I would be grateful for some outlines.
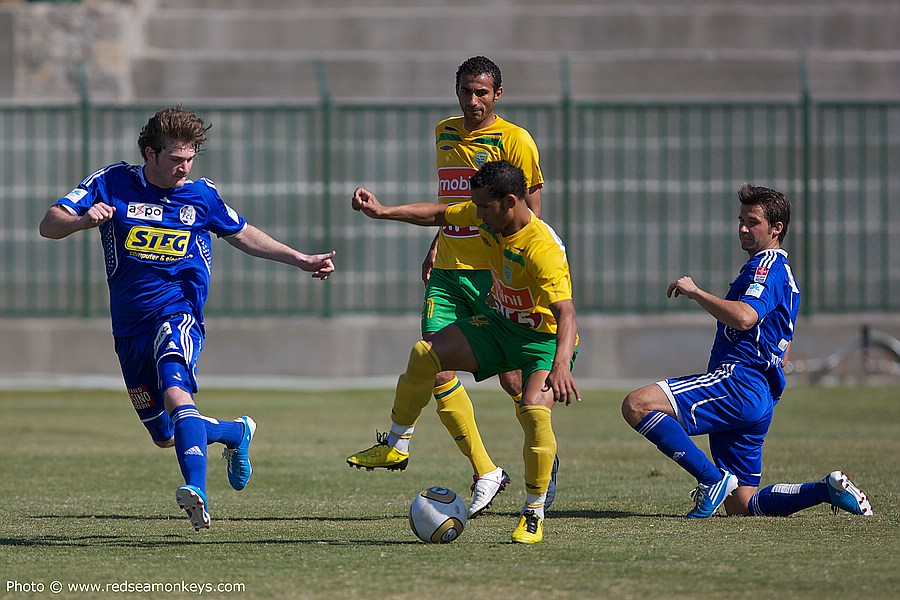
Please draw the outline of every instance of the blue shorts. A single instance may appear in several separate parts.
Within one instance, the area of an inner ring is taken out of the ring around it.
[[[134,408],[154,441],[164,441],[172,438],[174,433],[173,425],[164,405],[162,392],[171,387],[178,387],[192,394],[197,392],[196,374],[198,358],[203,346],[204,328],[193,316],[183,313],[166,317],[148,334],[115,338],[115,350],[118,356],[125,383]]]
[[[707,434],[713,460],[720,469],[726,469],[737,476],[741,485],[758,486],[762,476],[762,447],[772,420],[775,401],[771,395],[767,381],[758,371],[737,365],[723,365],[711,372],[667,379],[657,383],[666,394],[674,410],[678,421],[690,436]]]

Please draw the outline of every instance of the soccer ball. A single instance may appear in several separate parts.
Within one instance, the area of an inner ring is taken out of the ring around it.
[[[410,506],[409,519],[410,526],[414,534],[421,540],[428,543],[447,543],[451,542],[461,535],[466,523],[466,508],[463,499],[451,490],[443,487],[435,486],[426,489],[416,495]]]

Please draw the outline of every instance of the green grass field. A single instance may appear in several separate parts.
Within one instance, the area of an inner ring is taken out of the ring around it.
[[[544,543],[529,548],[508,541],[523,499],[521,431],[508,400],[489,382],[473,389],[481,431],[495,460],[506,468],[514,481],[488,514],[469,524],[461,538],[450,545],[427,545],[417,541],[407,526],[407,504],[418,491],[430,485],[445,485],[468,497],[470,469],[430,408],[419,421],[407,472],[368,472],[347,467],[345,455],[373,444],[375,429],[387,427],[392,394],[383,390],[359,392],[262,392],[205,390],[196,397],[202,412],[225,419],[250,413],[260,425],[252,449],[254,479],[240,494],[228,488],[224,462],[210,459],[209,491],[213,529],[196,534],[173,501],[181,479],[172,450],[157,450],[135,418],[126,394],[110,392],[0,392],[3,474],[0,485],[0,584],[4,597],[107,598],[120,595],[113,586],[98,592],[68,592],[69,584],[136,585],[153,584],[238,584],[237,591],[203,593],[208,597],[273,598],[515,598],[519,599],[602,598],[896,598],[900,593],[900,398],[897,388],[791,388],[778,408],[766,448],[763,484],[811,481],[841,467],[869,494],[876,514],[871,518],[856,517],[818,506],[788,518],[714,518],[697,522],[684,520],[693,480],[626,425],[618,412],[623,392],[585,392],[583,404],[553,410],[560,457],[559,496],[545,524]],[[130,597],[197,597],[199,590],[164,594],[133,593]],[[53,581],[63,584],[63,593],[50,593]]]

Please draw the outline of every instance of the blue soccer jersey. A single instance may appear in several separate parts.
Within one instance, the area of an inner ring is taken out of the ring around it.
[[[146,333],[164,316],[187,312],[203,323],[202,311],[208,294],[212,258],[211,232],[221,237],[235,235],[244,229],[246,221],[221,199],[213,183],[206,179],[186,182],[181,188],[167,189],[157,188],[145,179],[142,167],[120,162],[101,169],[89,176],[57,203],[73,214],[84,215],[92,205],[101,202],[116,208],[113,218],[99,227],[104,253],[109,290],[113,335],[123,337]]]
[[[712,372],[721,365],[738,363],[762,372],[768,382],[772,397],[776,400],[781,396],[786,384],[781,364],[783,358],[792,339],[800,304],[800,292],[787,259],[787,253],[780,248],[758,252],[743,266],[738,276],[731,284],[725,299],[745,302],[758,313],[757,325],[746,331],[740,331],[718,322],[716,335],[710,355],[708,371]]]

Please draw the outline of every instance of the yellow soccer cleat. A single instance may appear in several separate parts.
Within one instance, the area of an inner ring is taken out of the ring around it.
[[[369,471],[379,468],[404,471],[408,465],[409,457],[409,453],[400,451],[387,443],[387,439],[388,433],[376,433],[377,444],[367,449],[351,455],[347,459],[347,463],[358,468],[364,468]]]
[[[537,515],[534,511],[526,510],[521,516],[518,524],[512,534],[512,541],[517,543],[532,544],[538,543],[542,541],[543,531],[543,519]]]

